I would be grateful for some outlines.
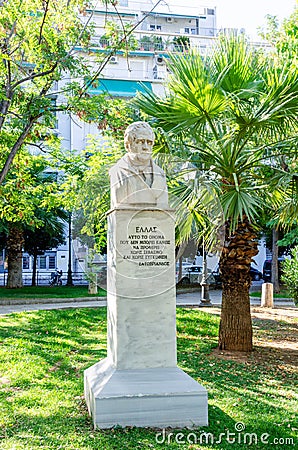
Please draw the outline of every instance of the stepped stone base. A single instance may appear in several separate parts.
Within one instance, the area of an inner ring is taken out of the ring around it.
[[[208,425],[208,413],[207,390],[180,369],[176,367],[170,368],[152,368],[121,370],[116,369],[110,362],[108,357],[92,366],[85,371],[85,396],[89,412],[93,419],[94,428],[110,428],[117,426],[156,427],[160,428],[167,427],[191,427]]]

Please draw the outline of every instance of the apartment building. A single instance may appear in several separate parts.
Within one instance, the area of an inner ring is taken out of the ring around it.
[[[128,24],[136,26],[133,35],[135,46],[127,55],[120,51],[116,52],[102,72],[97,86],[90,91],[95,94],[107,90],[111,95],[127,97],[133,96],[137,90],[142,90],[142,86],[137,82],[142,81],[144,85],[156,92],[163,92],[163,81],[168,77],[165,62],[169,52],[183,52],[189,46],[198,48],[203,55],[211,45],[217,33],[216,26],[216,9],[197,5],[192,7],[172,6],[166,2],[161,2],[146,0],[141,1],[127,0],[121,0],[117,8],[97,8],[87,12],[92,15],[92,20],[95,24],[95,33],[91,42],[91,51],[104,53],[111,43],[105,33],[105,24],[110,21],[116,22],[120,28]]]
[[[163,93],[165,81],[168,75],[166,61],[170,52],[185,52],[189,46],[198,48],[201,54],[205,54],[215,41],[218,31],[216,27],[216,8],[201,6],[196,1],[192,7],[178,6],[172,6],[165,1],[151,0],[120,0],[115,7],[106,7],[103,2],[97,2],[96,7],[89,10],[82,16],[82,20],[94,22],[95,32],[91,39],[87,54],[91,61],[98,54],[109,54],[112,50],[113,54],[97,79],[91,84],[89,91],[93,96],[107,91],[110,96],[128,98],[135,96],[137,91],[143,91],[145,87],[159,94]],[[74,121],[70,117],[61,115],[58,119],[58,130],[63,139],[63,144],[66,148],[81,151],[86,147],[88,134],[99,135],[99,131],[94,125],[82,122],[76,117]],[[117,23],[120,28],[128,24],[135,26],[132,36],[134,43],[133,49],[126,54],[123,50],[113,51],[113,42],[106,36],[106,24],[109,22]],[[79,47],[77,51],[83,51]]]

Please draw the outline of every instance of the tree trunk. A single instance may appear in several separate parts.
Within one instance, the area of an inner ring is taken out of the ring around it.
[[[182,256],[180,256],[179,259],[179,264],[178,268],[179,266],[178,273],[178,278],[177,282],[179,282],[182,278]]]
[[[249,286],[246,280],[241,281],[239,277],[239,283],[232,286],[230,282],[228,287],[223,284],[222,303],[221,317],[219,335],[219,348],[222,350],[247,351],[246,352],[252,351],[252,327],[250,309]]]
[[[22,277],[22,254],[24,241],[22,228],[16,224],[10,223],[8,228],[7,247],[8,276],[7,283],[7,288],[20,288],[23,286]]]
[[[36,286],[36,277],[37,261],[37,255],[38,257],[37,253],[34,253],[33,255],[33,259],[32,276],[32,281],[31,285],[34,286]]]
[[[258,253],[256,235],[251,225],[245,217],[242,223],[239,224],[234,232],[226,237],[220,260],[220,271],[223,285],[221,317],[219,335],[219,349],[223,350],[240,351],[244,351],[248,352],[252,351],[252,326],[250,310],[250,301],[249,292],[251,281],[249,272],[251,263],[254,256]],[[229,225],[227,224],[226,228],[228,234]]]
[[[277,242],[279,238],[279,233],[278,229],[274,228],[273,227],[272,234],[272,253],[271,274],[271,281],[273,285],[273,289],[275,293],[279,293],[280,292],[279,279],[278,256],[278,246]]]

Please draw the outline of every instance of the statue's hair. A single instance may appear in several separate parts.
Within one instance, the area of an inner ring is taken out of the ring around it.
[[[152,128],[151,127],[147,122],[139,121],[133,123],[129,125],[125,131],[124,138],[125,147],[127,148],[127,144],[129,144],[135,140],[139,133],[142,129],[146,130],[150,132],[152,136],[152,140],[154,140],[155,135]]]

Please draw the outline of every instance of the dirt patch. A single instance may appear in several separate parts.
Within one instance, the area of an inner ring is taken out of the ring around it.
[[[251,364],[266,365],[272,365],[286,372],[297,372],[298,364],[298,308],[276,308],[268,309],[257,307],[252,307],[251,312],[252,316],[254,337],[253,340],[254,349],[252,353],[223,351],[216,349],[212,353],[215,357],[230,360]],[[210,308],[209,312],[216,314],[220,314],[220,308]]]
[[[252,306],[251,311],[252,318],[267,319],[282,321],[284,320],[288,322],[296,322],[298,325],[298,308],[293,307],[283,308],[269,308],[253,307]]]
[[[218,358],[229,360],[232,360],[238,362],[247,362],[250,357],[251,354],[246,352],[234,351],[229,351],[225,350],[225,351],[216,348],[212,350],[212,355]]]

